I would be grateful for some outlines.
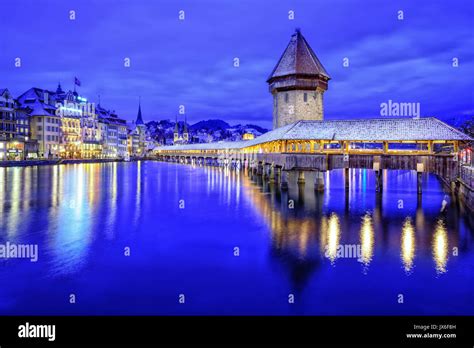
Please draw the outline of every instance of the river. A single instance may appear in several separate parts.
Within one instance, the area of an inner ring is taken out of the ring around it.
[[[25,258],[0,258],[0,315],[138,314],[143,315],[216,314],[221,315],[376,315],[474,315],[474,232],[472,216],[451,196],[445,212],[440,212],[445,193],[435,175],[425,175],[423,182],[423,194],[419,198],[416,192],[416,174],[408,171],[384,171],[382,194],[375,193],[375,177],[370,170],[350,170],[350,189],[345,191],[343,171],[327,172],[325,193],[314,193],[311,175],[307,175],[307,186],[291,184],[288,192],[279,191],[278,186],[250,177],[243,171],[168,163],[142,162],[79,164],[0,169],[0,245],[37,245],[38,261]]]

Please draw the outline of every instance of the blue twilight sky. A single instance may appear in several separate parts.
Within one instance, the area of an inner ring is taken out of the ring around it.
[[[290,1],[236,0],[75,0],[17,0],[2,2],[0,14],[0,88],[6,87],[16,96],[33,86],[54,90],[60,80],[64,89],[72,89],[74,75],[82,81],[79,92],[94,102],[100,93],[103,107],[115,110],[120,116],[130,120],[136,118],[138,95],[142,95],[142,108],[145,121],[176,117],[180,103],[185,105],[188,121],[192,123],[202,119],[220,118],[232,123],[250,122],[271,128],[272,101],[265,81],[285,48],[295,27],[299,27],[332,78],[325,96],[325,118],[354,118],[379,116],[381,103],[389,100],[421,103],[421,115],[445,118],[474,115],[474,0],[381,1],[377,0],[297,0]],[[13,67],[16,56],[22,59],[21,69]],[[233,66],[233,57],[239,57],[241,65],[238,69]],[[397,10],[404,10],[404,21],[397,20]],[[131,68],[124,68],[125,57],[131,58]],[[459,68],[452,67],[453,56],[459,59]],[[69,19],[69,10],[77,12],[75,21]],[[185,21],[178,19],[180,9],[185,11]],[[347,69],[341,62],[348,56],[350,65]],[[287,18],[290,10],[294,11],[295,20]]]

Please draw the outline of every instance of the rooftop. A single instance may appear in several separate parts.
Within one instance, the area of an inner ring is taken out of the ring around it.
[[[293,75],[323,76],[329,79],[329,75],[306,40],[298,28],[294,34],[293,34],[289,43],[283,54],[269,77],[268,82],[275,78]]]

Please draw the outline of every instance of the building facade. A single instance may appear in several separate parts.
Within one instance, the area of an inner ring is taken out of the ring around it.
[[[61,124],[61,117],[56,114],[56,102],[55,93],[50,91],[37,88],[31,88],[20,96],[17,100],[27,113],[29,118],[31,139],[37,141],[38,145],[38,152],[37,156],[40,158],[56,158],[60,156]]]
[[[23,146],[20,140],[17,136],[16,115],[16,102],[8,89],[0,89],[0,161],[5,160],[18,159],[23,157]]]

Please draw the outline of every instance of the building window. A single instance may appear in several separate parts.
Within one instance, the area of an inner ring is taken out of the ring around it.
[[[285,103],[288,103],[289,99],[289,94],[287,93],[285,93]]]
[[[39,125],[38,127],[38,131],[42,131],[42,126]]]
[[[304,102],[307,102],[307,93],[304,93]]]

